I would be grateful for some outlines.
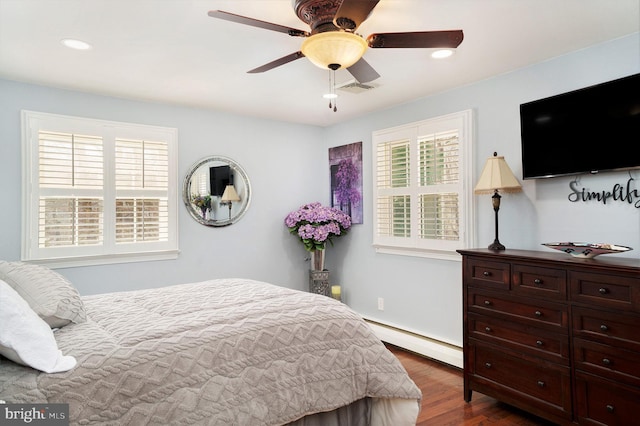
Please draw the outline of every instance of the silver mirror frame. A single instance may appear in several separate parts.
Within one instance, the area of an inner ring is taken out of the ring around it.
[[[221,156],[210,156],[201,159],[192,165],[185,176],[183,184],[183,201],[190,216],[199,223],[206,226],[219,227],[229,226],[242,218],[248,209],[251,201],[251,185],[246,171],[235,161],[227,157]],[[199,168],[209,163],[215,163],[213,162],[223,163],[230,166],[234,173],[234,179],[241,178],[244,185],[242,193],[242,207],[229,218],[221,219],[209,219],[203,218],[201,213],[199,212],[191,201],[191,181],[194,174]]]

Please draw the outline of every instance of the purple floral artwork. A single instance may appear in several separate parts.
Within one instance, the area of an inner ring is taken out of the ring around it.
[[[336,208],[344,212],[350,216],[353,224],[359,224],[363,223],[362,189],[362,142],[335,147],[329,149],[329,158],[331,178],[331,206]]]

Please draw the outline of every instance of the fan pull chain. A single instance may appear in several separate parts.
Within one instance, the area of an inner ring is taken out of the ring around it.
[[[332,72],[330,69],[329,78],[329,94],[331,95],[333,94],[332,77]],[[329,107],[331,110],[332,106],[332,99],[333,98],[329,97]]]
[[[332,96],[333,94],[334,96],[333,107],[333,111],[337,113],[337,97],[335,91],[335,69],[334,69],[330,71],[331,88],[330,88]],[[331,108],[331,101],[329,107]]]
[[[337,64],[330,64],[328,67],[330,72],[329,75],[329,92],[322,96],[329,99],[329,108],[336,112],[337,112],[337,98],[335,82],[335,71],[341,67]]]

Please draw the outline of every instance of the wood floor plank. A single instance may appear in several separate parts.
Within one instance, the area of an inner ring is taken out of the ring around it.
[[[412,379],[422,391],[423,395],[417,426],[551,426],[555,424],[477,392],[473,393],[472,402],[466,403],[463,398],[463,379],[461,370],[451,366],[406,351],[391,345],[387,345],[403,365]]]

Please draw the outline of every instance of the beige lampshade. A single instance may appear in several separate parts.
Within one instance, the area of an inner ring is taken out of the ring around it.
[[[315,65],[324,69],[329,69],[329,65],[336,64],[343,68],[347,68],[356,63],[364,54],[368,46],[366,41],[361,37],[352,33],[341,31],[331,31],[329,32],[317,33],[305,39],[301,47],[302,53]]]
[[[236,191],[235,187],[232,185],[227,185],[222,196],[221,201],[222,202],[231,202],[240,201],[240,198]]]
[[[498,156],[494,153],[493,157],[488,158],[483,170],[474,190],[475,194],[490,194],[497,190],[501,192],[521,192],[522,188],[519,182],[516,178],[506,162],[503,156]]]

